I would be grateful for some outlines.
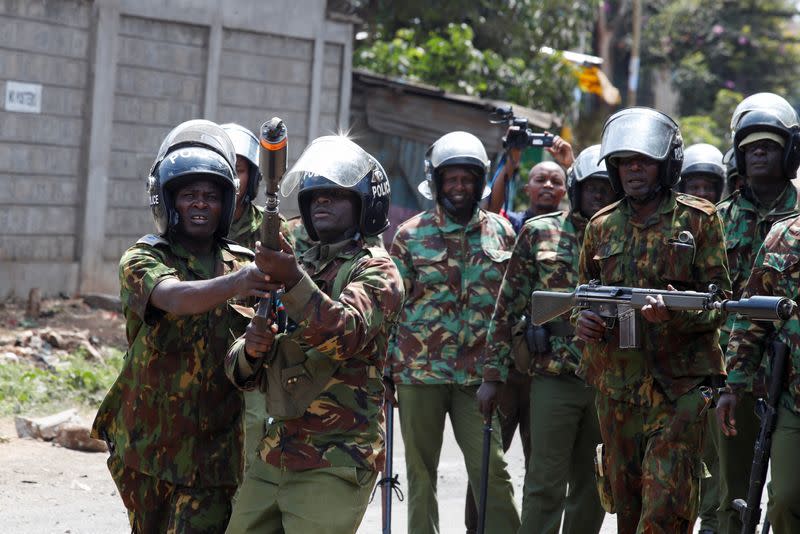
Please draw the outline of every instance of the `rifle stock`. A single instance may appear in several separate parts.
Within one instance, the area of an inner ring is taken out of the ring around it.
[[[534,325],[539,326],[556,318],[569,311],[576,306],[575,292],[533,291],[531,301],[531,321]]]

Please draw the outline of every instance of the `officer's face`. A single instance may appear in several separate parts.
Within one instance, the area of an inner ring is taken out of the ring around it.
[[[209,180],[202,179],[180,187],[176,192],[175,201],[175,208],[179,215],[178,231],[185,236],[198,239],[204,239],[212,237],[219,224],[222,212],[222,190],[217,184]]]
[[[768,139],[764,139],[750,143],[742,147],[745,159],[746,174],[749,179],[755,181],[778,177],[783,175],[782,164],[783,148],[776,142]]]
[[[601,178],[589,178],[580,184],[580,204],[579,208],[582,215],[587,218],[591,217],[598,211],[615,200],[615,195],[613,189],[609,180]]]
[[[352,237],[357,231],[357,220],[359,203],[355,193],[342,189],[324,189],[311,192],[309,212],[311,221],[321,243],[334,243]]]
[[[529,180],[525,188],[529,198],[530,205],[538,214],[555,211],[566,193],[566,183],[564,171],[555,162],[544,162],[534,166],[529,175]]]
[[[236,171],[239,181],[239,189],[237,195],[237,204],[241,203],[247,191],[249,180],[249,163],[244,157],[237,155],[236,164]]]
[[[476,177],[468,168],[460,166],[452,166],[444,168],[441,172],[442,179],[441,184],[441,193],[454,207],[457,213],[462,213],[471,212],[473,208],[476,198]]]
[[[658,186],[659,162],[651,158],[641,155],[635,155],[630,157],[620,158],[617,161],[621,184],[626,195],[635,198],[639,198],[644,197],[653,192]]]
[[[683,178],[685,184],[684,189],[687,194],[702,198],[714,203],[719,201],[719,196],[717,189],[718,178],[702,175],[693,175]]]

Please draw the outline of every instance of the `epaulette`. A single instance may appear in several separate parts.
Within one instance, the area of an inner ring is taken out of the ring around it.
[[[625,199],[623,198],[608,205],[600,209],[592,216],[590,220],[593,220],[600,216],[610,212],[617,208],[617,206]]]
[[[708,215],[712,215],[716,212],[716,208],[714,204],[707,200],[687,194],[678,194],[676,197],[676,201],[682,204],[696,209],[703,212]]]
[[[247,257],[251,260],[255,258],[255,253],[250,249],[246,247],[242,246],[235,242],[231,240],[223,238],[221,240],[227,249],[231,252],[243,255]]]
[[[168,247],[170,246],[169,241],[165,238],[159,235],[155,234],[147,234],[139,239],[136,243],[139,244],[145,244],[154,247],[159,246],[159,245]]]

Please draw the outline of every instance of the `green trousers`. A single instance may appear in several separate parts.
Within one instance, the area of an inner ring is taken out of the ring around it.
[[[720,500],[719,493],[719,457],[718,448],[720,431],[714,410],[710,410],[707,414],[707,435],[703,455],[703,461],[711,476],[701,479],[700,530],[706,530],[717,533],[719,524],[717,512]]]
[[[480,489],[483,434],[483,419],[477,407],[476,396],[477,386],[462,386],[454,384],[437,385],[397,385],[400,421],[405,450],[405,457],[408,479],[408,531],[417,534],[439,534],[439,519],[437,497],[437,471],[443,439],[445,417],[449,414],[455,437],[464,457],[470,486]],[[498,419],[495,415],[491,440],[488,486],[486,534],[506,534],[516,532],[519,526],[519,514],[513,501],[513,489],[503,456]]]
[[[800,477],[798,477],[800,442],[800,416],[780,405],[778,412],[778,418],[772,441],[771,454],[770,482],[767,489],[768,493],[767,515],[776,534],[800,533]]]
[[[533,377],[530,399],[531,405],[530,428],[534,429],[531,440],[531,456],[525,478],[521,527],[518,533],[558,534],[563,513],[564,517],[563,534],[590,534],[599,532],[605,515],[600,503],[595,482],[593,462],[595,449],[601,438],[595,403],[595,391],[574,375],[550,376],[538,375]]]
[[[377,478],[377,472],[353,467],[336,467],[294,471],[280,469],[257,459],[251,466],[239,491],[227,531],[230,534],[250,533],[267,534],[354,534],[358,528],[368,505],[370,496]]]
[[[750,392],[739,396],[735,415],[737,436],[724,436],[718,429],[719,449],[719,473],[720,477],[719,490],[719,508],[718,517],[720,534],[740,534],[742,527],[739,514],[732,506],[732,501],[737,498],[746,499],[749,483],[749,479],[754,451],[754,445],[759,433],[760,421],[755,414],[755,398]]]

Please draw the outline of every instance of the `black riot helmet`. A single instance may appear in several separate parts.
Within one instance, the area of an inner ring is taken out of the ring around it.
[[[772,139],[783,147],[783,168],[784,176],[788,179],[794,178],[800,162],[800,122],[796,111],[784,98],[772,93],[758,93],[747,98],[740,103],[735,110],[732,117],[731,126],[735,156],[738,171],[740,175],[745,175],[745,161],[742,142],[746,143],[761,139]]]
[[[702,175],[714,180],[716,190],[718,198],[722,193],[725,181],[726,173],[723,161],[723,155],[720,150],[711,144],[703,143],[697,143],[685,148],[680,181],[678,185],[681,192],[685,192],[685,187],[687,179],[697,175]]]
[[[247,189],[244,193],[243,200],[245,203],[256,199],[261,178],[261,175],[258,164],[259,158],[258,154],[259,148],[259,142],[255,135],[248,129],[236,123],[228,123],[220,125],[228,135],[233,143],[236,155],[242,157],[247,161],[249,170]]]
[[[238,183],[235,171],[236,154],[231,140],[220,126],[208,120],[196,119],[180,124],[167,134],[160,147],[149,174],[147,187],[152,215],[159,235],[164,236],[179,223],[178,214],[175,209],[174,194],[178,187],[197,180],[211,180],[219,185],[223,195],[222,214],[215,236],[224,238],[228,233],[232,220]]]
[[[616,192],[624,194],[615,159],[638,154],[648,157],[660,162],[659,169],[659,180],[662,187],[673,188],[679,180],[683,158],[683,142],[678,125],[667,115],[654,109],[643,107],[632,107],[617,112],[608,118],[603,128],[601,139],[601,148],[599,160],[605,160],[612,186]]]
[[[725,180],[726,194],[728,195],[732,193],[736,188],[735,184],[738,182],[743,175],[740,175],[738,171],[734,147],[730,147],[723,157],[723,164],[725,167],[726,173]]]
[[[424,164],[426,180],[419,187],[420,193],[427,198],[441,202],[441,173],[444,168],[451,166],[463,166],[474,170],[475,180],[475,192],[480,197],[475,199],[475,205],[490,192],[486,186],[486,181],[490,166],[490,162],[482,142],[473,134],[462,131],[455,131],[444,135],[432,144],[426,152]]]
[[[306,148],[281,182],[281,194],[286,197],[299,185],[298,202],[303,223],[310,237],[315,241],[319,240],[310,217],[310,201],[312,191],[326,189],[343,189],[353,192],[359,200],[358,230],[362,236],[374,236],[379,234],[389,226],[388,213],[391,196],[391,189],[388,177],[379,162],[346,136],[332,135],[317,138]]]
[[[601,144],[589,146],[581,152],[567,171],[567,184],[568,198],[571,212],[578,212],[580,209],[582,185],[586,180],[597,178],[606,180],[610,182],[609,176],[605,162],[602,160],[598,160],[601,148]]]

